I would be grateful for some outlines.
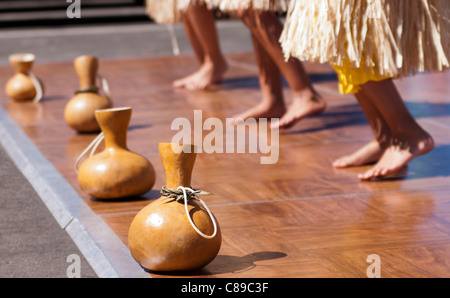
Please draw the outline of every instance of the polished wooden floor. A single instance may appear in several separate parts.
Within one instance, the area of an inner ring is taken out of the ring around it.
[[[203,198],[217,218],[222,230],[223,242],[218,257],[201,271],[180,274],[184,276],[221,277],[366,277],[368,254],[381,256],[381,277],[450,277],[450,73],[421,75],[396,82],[414,117],[434,136],[437,146],[430,154],[414,159],[400,177],[374,182],[360,182],[356,176],[368,167],[339,170],[331,168],[331,161],[353,151],[373,138],[364,115],[353,97],[340,95],[337,90],[334,72],[328,65],[305,64],[317,90],[328,100],[329,108],[324,114],[306,119],[280,134],[279,161],[273,165],[260,165],[261,154],[198,154],[193,174],[193,187],[212,193]],[[128,136],[128,148],[147,157],[157,170],[157,180],[154,189],[141,198],[112,201],[95,200],[84,194],[78,186],[74,165],[76,158],[94,138],[94,134],[77,134],[66,125],[63,116],[64,107],[79,83],[71,63],[36,64],[33,72],[45,82],[46,97],[39,103],[14,103],[2,93],[0,101],[2,106],[94,211],[113,229],[126,246],[128,228],[135,214],[159,195],[159,189],[165,183],[163,169],[158,153],[158,142],[170,142],[176,131],[171,130],[171,122],[179,116],[193,120],[194,110],[202,110],[204,117],[217,117],[223,120],[258,103],[260,96],[256,67],[252,53],[228,54],[230,69],[223,83],[209,91],[193,92],[172,89],[171,81],[196,69],[197,63],[193,57],[166,57],[120,60],[100,60],[100,73],[107,78],[111,87],[115,106],[129,106],[134,108]],[[0,69],[0,81],[4,84],[13,73],[9,67],[3,65]],[[150,273],[154,277],[171,277],[180,275]],[[286,100],[289,105],[289,91],[286,86]]]

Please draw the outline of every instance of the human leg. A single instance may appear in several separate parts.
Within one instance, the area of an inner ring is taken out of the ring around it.
[[[269,11],[259,11],[249,9],[238,12],[238,15],[244,23],[251,31],[254,37],[258,40],[261,45],[284,76],[292,92],[293,100],[291,105],[287,110],[278,123],[271,124],[283,128],[287,128],[304,118],[311,115],[322,113],[326,107],[326,103],[314,89],[305,70],[301,61],[295,58],[290,58],[286,61],[284,58],[281,46],[279,40],[283,27],[282,23],[274,13]]]
[[[216,29],[214,17],[213,13],[203,4],[196,3],[189,6],[183,16],[183,22],[186,33],[190,41],[195,53],[201,64],[200,68],[193,73],[183,78],[177,80],[172,83],[175,88],[185,88],[189,90],[203,90],[216,83],[220,82],[228,68],[226,60],[221,51]]]

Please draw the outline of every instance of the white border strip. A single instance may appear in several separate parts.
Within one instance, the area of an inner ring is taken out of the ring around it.
[[[41,153],[18,125],[14,123],[7,113],[0,106],[0,142],[17,167],[28,180],[61,227],[67,232],[87,260],[98,277],[107,278],[117,277],[121,278],[150,277],[136,262],[132,257],[128,249],[118,237],[103,220],[100,216],[94,213],[84,201],[46,158]]]

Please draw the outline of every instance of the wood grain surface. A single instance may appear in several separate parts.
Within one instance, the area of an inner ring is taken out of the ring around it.
[[[270,165],[260,165],[261,153],[234,153],[198,154],[192,177],[192,186],[212,193],[203,198],[217,218],[222,230],[223,243],[217,258],[201,271],[184,273],[148,273],[155,277],[366,277],[367,255],[378,254],[381,259],[381,277],[450,277],[450,92],[450,73],[420,75],[395,82],[413,115],[434,136],[437,146],[431,153],[413,160],[405,170],[396,177],[382,181],[360,182],[356,176],[368,167],[337,170],[330,166],[333,160],[358,148],[373,138],[365,116],[353,96],[338,94],[335,74],[329,65],[305,64],[315,86],[330,105],[324,114],[306,119],[280,134],[278,163]],[[193,57],[162,57],[142,59],[104,60],[99,57],[99,73],[109,81],[115,107],[126,106],[133,109],[128,135],[128,148],[146,157],[156,169],[156,183],[152,190],[142,197],[104,201],[91,198],[81,191],[74,168],[75,160],[97,134],[77,134],[64,121],[63,110],[79,83],[72,63],[36,64],[33,71],[45,84],[45,98],[39,103],[14,103],[2,92],[0,99],[1,105],[48,159],[73,187],[94,212],[101,216],[126,245],[129,226],[136,213],[159,196],[165,177],[158,151],[158,142],[170,142],[177,131],[171,130],[171,123],[177,116],[193,120],[195,110],[201,110],[203,118],[216,117],[223,120],[257,104],[260,99],[256,65],[252,53],[227,54],[231,66],[223,82],[207,91],[190,92],[171,88],[172,81],[195,70],[198,65]],[[0,81],[3,86],[14,70],[3,65],[0,69]],[[290,91],[286,85],[285,98],[289,105]]]

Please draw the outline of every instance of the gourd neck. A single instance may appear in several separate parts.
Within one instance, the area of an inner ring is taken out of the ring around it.
[[[96,118],[101,129],[104,135],[105,145],[106,149],[117,149],[119,148],[127,150],[127,135],[128,127],[131,117],[131,108],[125,107],[127,108],[113,108],[109,109],[97,110],[95,113]]]
[[[35,56],[33,54],[27,53],[16,53],[18,54],[13,54],[9,56],[9,60],[11,65],[17,74],[18,73],[28,75],[28,74],[31,69],[33,65],[35,60]]]
[[[14,66],[13,67],[15,70],[16,74],[21,74],[27,76],[28,76],[31,68],[31,66],[27,65],[23,65],[26,63],[17,64]]]
[[[116,131],[110,130],[105,130],[101,130],[104,131],[105,143],[105,148],[110,149],[128,149],[127,146],[127,130],[123,131],[123,130]]]
[[[81,90],[87,89],[91,88],[96,87],[96,81],[98,69],[98,59],[92,56],[84,55],[85,56],[80,56],[75,59],[74,64],[75,69],[79,79],[79,85]]]
[[[178,153],[178,150],[174,151],[172,147],[172,143],[159,143],[159,150],[161,158],[164,168],[166,176],[166,186],[168,189],[172,189],[176,190],[179,186],[191,187],[191,179],[193,167],[195,162],[196,154],[192,145],[174,145],[182,151]]]

